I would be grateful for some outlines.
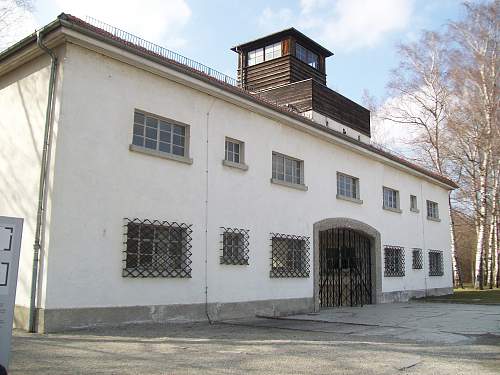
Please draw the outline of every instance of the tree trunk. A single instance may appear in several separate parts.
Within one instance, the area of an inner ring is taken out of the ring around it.
[[[450,215],[450,229],[451,241],[452,263],[452,267],[453,283],[454,287],[459,287],[463,289],[463,281],[459,262],[458,261],[456,253],[455,240],[455,226],[453,217],[452,212],[451,193],[450,191],[448,198],[449,209]]]
[[[485,236],[487,208],[487,194],[488,180],[487,172],[489,164],[488,162],[489,156],[487,152],[483,156],[479,172],[480,173],[479,182],[477,222],[476,228],[477,234],[477,240],[475,262],[475,287],[482,289],[484,288],[484,258],[485,254],[484,250],[485,246]]]

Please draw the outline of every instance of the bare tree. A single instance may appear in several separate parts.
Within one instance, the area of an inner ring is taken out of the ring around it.
[[[450,23],[449,28],[450,41],[455,44],[451,55],[451,79],[453,83],[453,121],[450,121],[450,131],[454,134],[456,159],[461,161],[469,180],[475,214],[476,235],[475,286],[483,289],[485,280],[484,273],[488,242],[487,228],[491,223],[487,218],[496,215],[491,206],[492,183],[494,174],[493,169],[497,167],[498,130],[499,123],[498,119],[499,95],[498,91],[499,67],[498,51],[499,43],[499,0],[486,3],[464,3],[466,13],[463,21]],[[494,263],[490,263],[490,267],[494,267]]]
[[[25,17],[27,13],[32,12],[33,8],[33,0],[0,0],[0,50],[14,42],[17,35],[16,30],[18,30],[23,21],[23,17]]]
[[[445,47],[442,36],[438,33],[425,31],[419,41],[409,44],[398,45],[398,51],[401,60],[398,68],[393,71],[391,80],[388,86],[391,95],[398,98],[385,107],[382,117],[394,123],[405,127],[406,131],[412,133],[412,142],[415,153],[419,162],[441,174],[456,175],[453,170],[453,165],[447,156],[447,150],[450,142],[447,130],[448,108],[450,101],[449,75],[447,61],[448,52]],[[451,236],[454,283],[462,286],[462,279],[458,267],[455,251],[455,234],[452,214],[450,230]],[[449,209],[451,214],[453,208],[450,195],[449,200]]]

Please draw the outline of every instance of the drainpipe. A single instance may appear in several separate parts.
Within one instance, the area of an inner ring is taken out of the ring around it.
[[[36,220],[35,237],[33,247],[33,262],[30,305],[29,322],[29,332],[33,333],[36,332],[36,314],[37,316],[36,302],[38,278],[38,274],[40,259],[39,255],[42,249],[41,238],[44,226],[47,174],[49,158],[50,141],[52,118],[52,113],[54,98],[54,91],[58,62],[57,56],[53,51],[43,44],[41,32],[37,32],[37,46],[50,56],[51,60],[51,66],[48,91],[48,96],[45,120],[43,145],[39,184],[38,203]]]
[[[209,323],[212,324],[212,319],[210,318],[208,306],[208,232],[209,210],[209,123],[210,113],[212,109],[216,99],[214,98],[206,114],[206,150],[205,181],[205,220],[204,224],[205,228],[205,245],[204,243],[205,251],[205,276],[204,280],[205,284],[205,314]]]

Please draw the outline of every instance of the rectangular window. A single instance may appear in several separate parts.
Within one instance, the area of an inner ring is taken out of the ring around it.
[[[281,41],[265,47],[265,59],[266,61],[274,59],[280,57],[282,53],[281,46]]]
[[[242,164],[244,163],[244,159],[243,155],[244,147],[243,142],[238,141],[233,139],[226,138],[225,145],[225,160],[235,163]]]
[[[261,48],[248,52],[248,60],[247,65],[250,66],[260,63],[264,61],[264,49],[262,48]]]
[[[222,253],[220,259],[220,264],[235,265],[248,265],[249,255],[248,257],[249,249],[249,230],[234,228],[226,228],[222,227]]]
[[[337,194],[341,196],[350,198],[359,199],[359,179],[351,176],[340,173],[337,173]]]
[[[303,161],[296,159],[277,153],[272,153],[272,178],[282,181],[288,182],[294,184],[303,184]]]
[[[388,209],[399,210],[399,192],[396,190],[391,189],[386,187],[383,187],[383,208]]]
[[[309,237],[271,233],[272,248],[271,267],[270,277],[274,278],[289,277],[309,277]]]
[[[423,267],[423,261],[422,250],[418,248],[414,248],[412,251],[412,268],[415,269],[422,269]]]
[[[191,225],[161,221],[155,221],[134,219],[133,220],[126,219],[125,230],[126,244],[124,261],[125,265],[122,274],[125,277],[172,277],[187,278],[191,277],[190,243],[191,239]]]
[[[144,113],[136,110],[134,114],[133,137],[132,144],[152,150],[180,156],[186,156],[186,140],[187,126],[179,124],[171,120],[165,119]]]
[[[433,250],[429,250],[428,256],[429,258],[429,276],[443,276],[444,272],[443,271],[443,254],[441,251]]]
[[[384,246],[384,254],[385,268],[384,277],[401,277],[405,275],[405,256],[403,247],[395,246]]]
[[[418,198],[414,195],[410,195],[410,210],[414,212],[418,212],[417,199]]]
[[[439,216],[438,203],[431,201],[427,200],[427,218],[430,219],[439,219]]]
[[[307,49],[301,45],[297,43],[296,46],[296,57],[300,60],[313,67],[314,68],[318,69],[319,65],[318,62],[319,60],[318,55]]]

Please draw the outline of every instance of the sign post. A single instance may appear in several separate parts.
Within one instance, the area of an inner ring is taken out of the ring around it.
[[[21,240],[23,223],[23,219],[0,216],[0,364],[7,369],[9,362],[15,299]]]

